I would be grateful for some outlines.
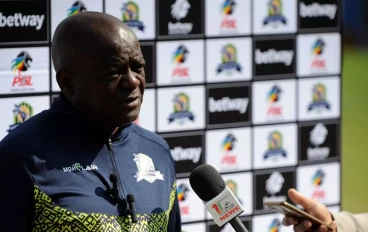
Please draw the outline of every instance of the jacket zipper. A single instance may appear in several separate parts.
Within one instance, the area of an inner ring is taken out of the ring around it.
[[[110,151],[110,155],[113,165],[115,174],[116,173],[118,177],[118,186],[119,190],[120,190],[118,194],[120,199],[123,200],[125,199],[125,195],[124,191],[122,187],[122,184],[120,180],[120,176],[118,170],[114,157],[112,147],[112,142],[111,138],[109,138],[108,143],[108,150]],[[122,193],[122,197],[121,199],[121,195]]]

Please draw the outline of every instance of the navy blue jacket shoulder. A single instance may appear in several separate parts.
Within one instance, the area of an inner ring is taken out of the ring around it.
[[[113,231],[150,231],[177,232],[181,231],[181,222],[176,190],[175,167],[168,145],[161,137],[133,124],[129,124],[122,127],[112,136],[106,134],[80,113],[73,109],[61,94],[48,111],[44,111],[28,120],[7,135],[0,143],[0,181],[2,185],[0,192],[1,217],[0,231],[15,231],[19,232],[32,231]],[[126,200],[128,194],[134,194],[138,222],[133,223],[129,210],[129,205]],[[110,180],[111,173],[117,178],[115,188]]]

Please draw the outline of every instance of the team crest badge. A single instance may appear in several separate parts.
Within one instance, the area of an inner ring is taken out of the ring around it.
[[[138,171],[137,171],[135,176],[133,177],[137,178],[137,182],[138,182],[144,179],[150,183],[152,183],[156,180],[164,180],[163,174],[160,173],[160,171],[156,171],[152,160],[149,156],[148,156],[144,154],[140,153],[138,154],[134,154],[133,153],[134,157],[133,161],[135,161],[137,166]]]

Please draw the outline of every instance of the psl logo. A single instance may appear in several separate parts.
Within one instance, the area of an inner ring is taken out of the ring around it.
[[[282,143],[283,143],[282,139],[283,140],[281,132],[277,131],[274,131],[270,133],[268,137],[268,150],[264,155],[264,159],[272,158],[276,161],[278,157],[284,157],[284,159],[287,155],[286,151],[281,147],[283,147]]]
[[[288,22],[283,14],[283,4],[281,0],[269,0],[268,7],[268,15],[265,19],[263,23],[265,25],[271,24],[275,26],[276,26],[280,23],[285,24]]]
[[[312,102],[308,107],[308,111],[317,110],[318,112],[324,109],[330,109],[330,104],[327,102],[326,97],[326,86],[321,83],[317,83],[312,89]]]
[[[222,143],[222,150],[224,151],[224,155],[221,161],[221,164],[226,165],[233,165],[237,164],[237,155],[230,153],[233,151],[235,144],[237,141],[237,140],[233,134],[228,134],[224,139]]]
[[[173,58],[172,59],[176,67],[174,68],[172,73],[172,77],[187,78],[189,77],[189,69],[190,68],[181,66],[186,62],[189,52],[187,48],[183,45],[181,45],[174,51],[173,56]]]
[[[320,169],[316,171],[316,172],[312,177],[312,184],[315,188],[315,189],[312,193],[312,198],[314,199],[321,200],[325,198],[325,192],[321,187],[323,184],[325,179],[325,175],[326,175],[324,171]]]
[[[81,12],[87,11],[86,7],[84,5],[81,1],[76,1],[68,10],[67,8],[68,15],[67,13],[68,18],[69,16],[77,14]]]
[[[279,219],[275,218],[271,223],[268,228],[268,232],[278,232],[280,231],[281,223]]]
[[[28,52],[23,51],[21,52],[20,52],[16,58],[11,61],[12,65],[12,70],[16,73],[14,78],[13,81],[12,86],[18,85],[19,86],[32,86],[32,85],[31,81],[32,77],[31,75],[22,76],[21,73],[27,71],[30,67],[30,62],[32,62],[33,61]]]
[[[20,104],[16,104],[14,110],[13,108],[14,117],[13,115],[14,124],[10,125],[8,130],[7,131],[7,132],[11,132],[13,130],[18,126],[29,119],[33,116],[33,107],[29,104],[25,102],[21,102]]]
[[[187,196],[187,195],[189,191],[188,187],[184,184],[181,184],[177,189],[177,194],[178,200],[181,204],[182,203],[186,200]],[[180,210],[182,215],[188,215],[190,213],[189,208],[189,206],[181,205],[180,206]]]
[[[139,8],[137,4],[134,2],[130,1],[126,3],[123,3],[123,7],[121,8],[122,12],[122,21],[127,24],[130,28],[137,29],[141,31],[144,31],[144,27],[143,23],[139,20]]]
[[[226,70],[227,75],[228,74],[230,74],[234,71],[242,72],[241,71],[241,67],[237,61],[237,50],[235,46],[231,44],[228,44],[224,46],[221,51],[222,63],[218,66],[217,71],[217,73],[220,73]]]
[[[184,124],[187,120],[194,121],[194,116],[192,112],[190,112],[190,101],[189,96],[184,93],[180,93],[176,95],[175,94],[173,101],[174,108],[174,112],[170,115],[169,119],[169,123],[173,122],[174,120],[178,122],[180,125]]]
[[[233,14],[236,6],[235,0],[224,0],[224,1],[221,5],[221,11],[223,16],[223,20],[221,21],[220,28],[230,29],[234,29],[237,27],[237,23],[236,19],[230,19],[229,16],[230,18]]]
[[[312,49],[313,60],[311,66],[314,69],[322,69],[326,68],[326,60],[320,57],[322,56],[325,49],[326,44],[325,43],[322,39],[317,39],[317,41],[313,44]]]
[[[282,91],[280,87],[276,85],[271,88],[272,89],[268,92],[267,96],[270,106],[267,111],[267,115],[278,116],[282,115],[282,108],[283,107],[275,105],[280,102],[279,101],[281,96]]]

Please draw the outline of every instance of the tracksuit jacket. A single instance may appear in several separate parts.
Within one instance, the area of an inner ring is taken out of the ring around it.
[[[362,214],[352,214],[344,211],[339,213],[333,214],[334,220],[336,221],[337,225],[337,232],[368,232],[368,213]]]
[[[20,125],[6,136],[0,143],[0,181],[1,185],[0,194],[0,232],[51,231],[59,232],[68,231],[99,231],[103,232],[134,231],[181,232],[181,222],[176,190],[175,167],[168,145],[161,137],[157,135],[131,123],[122,127],[112,136],[97,127],[82,114],[75,110],[67,101],[62,93],[49,109],[34,116]],[[134,194],[138,222],[133,223],[126,200],[128,194]],[[116,186],[118,198],[111,191],[114,187],[110,180],[110,175],[114,173],[118,180]]]

